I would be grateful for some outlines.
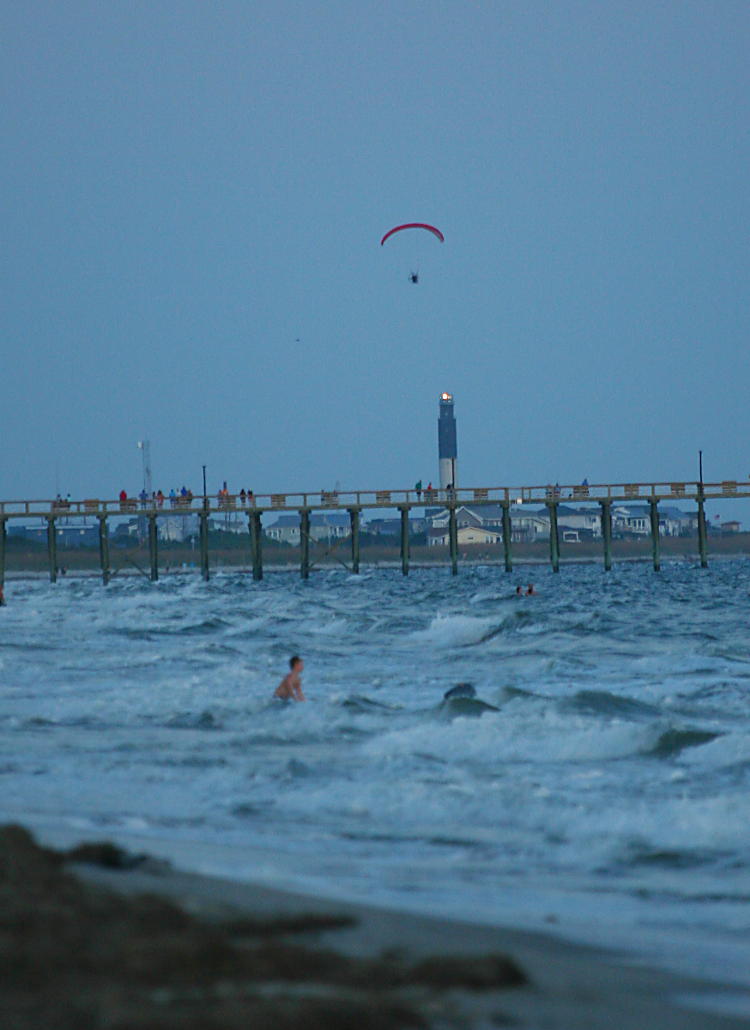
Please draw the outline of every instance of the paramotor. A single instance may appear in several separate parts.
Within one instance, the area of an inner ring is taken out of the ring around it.
[[[431,225],[424,223],[407,223],[394,227],[384,234],[380,242],[382,246],[391,235],[407,229],[421,229],[429,231],[438,238],[440,242],[444,242],[444,237],[442,232],[437,228]]]

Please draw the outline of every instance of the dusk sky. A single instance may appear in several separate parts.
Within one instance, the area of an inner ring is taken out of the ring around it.
[[[4,0],[0,28],[3,247],[0,498],[112,496],[142,488],[140,439],[150,440],[154,488],[199,487],[204,463],[210,489],[273,491],[398,488],[437,478],[438,394],[456,394],[460,486],[695,479],[700,448],[707,480],[749,477],[750,6],[746,0],[587,0],[236,2]],[[379,246],[384,231],[407,220],[436,224],[446,239],[411,230]]]

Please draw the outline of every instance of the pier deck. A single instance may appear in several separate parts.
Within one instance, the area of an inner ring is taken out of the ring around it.
[[[361,510],[368,509],[397,508],[405,503],[412,508],[470,504],[544,504],[550,501],[561,502],[591,503],[608,500],[614,503],[644,503],[651,499],[661,501],[709,500],[750,497],[750,478],[709,483],[683,481],[630,483],[483,487],[423,490],[418,493],[415,489],[301,492],[260,494],[241,500],[240,494],[177,497],[172,504],[167,497],[161,505],[152,500],[142,501],[134,497],[125,501],[90,498],[79,500],[0,500],[0,518],[64,516],[112,516],[140,514],[197,514],[202,511],[221,515],[229,511],[286,512],[357,508]]]

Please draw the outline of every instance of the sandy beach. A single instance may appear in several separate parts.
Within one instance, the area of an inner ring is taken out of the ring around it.
[[[40,847],[22,827],[7,826],[0,830],[4,1026],[10,1030],[124,1030],[128,1028],[227,1030],[243,1027],[395,1030],[400,1027],[523,1027],[535,1030],[570,1028],[715,1030],[750,1026],[741,1012],[742,991],[635,965],[631,959],[567,943],[552,936],[424,917],[310,897],[183,872],[162,861],[125,852],[109,843],[98,843],[61,851]]]

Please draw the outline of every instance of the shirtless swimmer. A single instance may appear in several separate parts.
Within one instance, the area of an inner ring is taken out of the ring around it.
[[[294,656],[289,661],[290,669],[274,692],[274,696],[283,700],[291,700],[302,701],[306,700],[301,685],[301,674],[304,669],[304,662],[299,656]]]

